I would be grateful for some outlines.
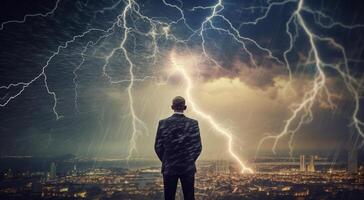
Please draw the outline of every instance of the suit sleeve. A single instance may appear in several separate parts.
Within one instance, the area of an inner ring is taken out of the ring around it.
[[[160,161],[164,160],[163,159],[164,150],[163,141],[162,133],[161,128],[161,121],[159,121],[159,122],[156,135],[155,143],[154,148],[157,155]]]
[[[201,138],[199,128],[198,122],[197,120],[194,124],[193,131],[193,140],[191,141],[194,141],[192,145],[193,145],[192,155],[194,160],[195,161],[196,161],[200,154],[202,150]]]

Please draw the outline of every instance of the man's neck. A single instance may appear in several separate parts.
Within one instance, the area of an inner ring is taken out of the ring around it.
[[[183,115],[184,114],[183,111],[174,111],[174,114],[178,114]]]

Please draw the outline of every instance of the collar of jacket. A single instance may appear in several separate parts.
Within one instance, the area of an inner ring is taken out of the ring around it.
[[[172,116],[182,117],[186,116],[181,112],[174,112]]]

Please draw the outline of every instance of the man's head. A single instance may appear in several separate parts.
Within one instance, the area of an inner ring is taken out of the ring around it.
[[[172,101],[172,105],[171,108],[176,112],[184,112],[182,111],[186,110],[187,107],[185,103],[185,99],[184,98],[180,96],[176,96]]]

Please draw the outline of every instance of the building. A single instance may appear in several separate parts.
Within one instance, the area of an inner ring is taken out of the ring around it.
[[[306,170],[305,155],[300,155],[300,171],[302,172],[306,171]]]
[[[76,173],[77,169],[77,164],[75,162],[73,166],[73,171],[75,171]]]
[[[307,171],[310,172],[315,172],[315,168],[314,161],[315,157],[314,156],[310,156],[310,162],[307,166]]]
[[[56,166],[55,162],[52,162],[50,166],[49,179],[51,179],[51,180],[56,178],[57,174],[56,176]]]
[[[228,161],[224,160],[218,160],[217,162],[216,160],[215,167],[215,171],[219,173],[223,173],[228,174],[230,173],[230,166]]]
[[[353,173],[357,173],[358,171],[358,155],[357,150],[354,146],[352,149],[348,151],[348,172]]]

